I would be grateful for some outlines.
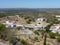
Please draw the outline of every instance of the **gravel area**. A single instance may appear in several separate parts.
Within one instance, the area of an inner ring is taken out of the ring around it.
[[[9,43],[6,43],[0,42],[0,45],[9,45]]]

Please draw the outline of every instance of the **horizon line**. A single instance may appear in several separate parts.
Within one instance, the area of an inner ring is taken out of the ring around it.
[[[44,9],[44,8],[25,8],[25,9]],[[10,8],[0,8],[0,9],[10,9]],[[49,8],[45,8],[45,9],[49,9]],[[11,8],[11,9],[13,9]],[[18,8],[18,7],[17,7]],[[50,8],[51,9],[51,8]],[[54,8],[53,9],[54,9]]]

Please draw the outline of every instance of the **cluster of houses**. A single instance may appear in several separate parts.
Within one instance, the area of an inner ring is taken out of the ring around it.
[[[22,24],[17,24],[15,21],[8,20],[3,23],[4,25],[6,25],[6,27],[11,27],[11,28],[14,28],[14,27],[22,27],[22,28],[40,28],[41,29],[41,28],[44,28],[46,26],[46,24],[45,25],[42,23],[41,22],[46,21],[46,19],[45,18],[38,18],[36,21],[37,23],[36,24],[24,24],[22,25]],[[39,24],[40,23],[40,24]]]
[[[23,24],[18,24],[14,21],[8,20],[3,23],[5,26],[6,24],[7,29],[8,27],[12,28],[16,27],[20,27],[25,30],[26,29],[30,28],[31,29],[37,30],[45,28],[49,23],[46,23],[47,19],[45,17],[41,17],[41,18],[36,19],[35,23],[36,21],[36,24],[25,24],[21,25]],[[50,29],[51,31],[55,33],[58,32],[60,33],[60,24],[55,24],[51,26]],[[60,16],[56,16],[56,17],[60,17]],[[17,17],[18,17],[18,16],[17,15]],[[58,18],[58,20],[59,20],[59,19]]]

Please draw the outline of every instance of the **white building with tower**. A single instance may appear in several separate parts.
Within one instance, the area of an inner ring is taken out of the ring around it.
[[[45,21],[47,21],[47,19],[43,17],[39,18],[36,20],[36,23],[41,23]]]

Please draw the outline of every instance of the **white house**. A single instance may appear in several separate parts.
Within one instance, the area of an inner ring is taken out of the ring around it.
[[[56,15],[56,17],[60,22],[60,15]]]
[[[60,17],[60,15],[56,15],[56,17]]]
[[[60,31],[60,24],[56,24],[52,26],[51,25],[50,30],[55,33],[57,32],[60,33],[59,29]]]
[[[38,30],[43,28],[43,27],[40,23],[39,25],[35,25],[34,28],[34,30]]]
[[[30,28],[34,28],[34,24],[28,24],[24,25],[25,27]]]
[[[35,30],[37,30],[45,28],[48,24],[49,23],[44,23],[46,24],[27,24],[23,26],[26,28],[31,28]]]
[[[15,21],[7,21],[2,24],[6,25],[6,27],[14,27],[16,25]]]

